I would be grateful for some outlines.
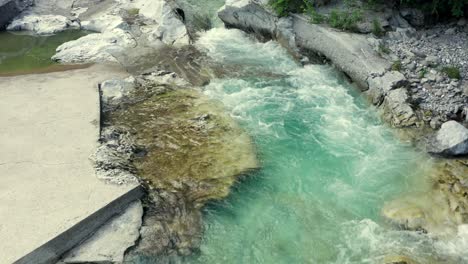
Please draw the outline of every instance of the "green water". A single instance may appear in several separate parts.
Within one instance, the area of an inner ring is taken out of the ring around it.
[[[45,68],[55,64],[51,59],[51,58],[55,53],[56,48],[63,43],[68,41],[73,40],[85,35],[86,33],[82,31],[70,30],[50,36],[35,36],[24,34],[19,34],[7,32],[0,32],[0,74],[11,74],[23,72],[30,72],[39,69]]]

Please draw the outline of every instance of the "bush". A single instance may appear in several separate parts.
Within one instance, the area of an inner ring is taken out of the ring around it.
[[[322,23],[326,21],[326,17],[323,15],[318,13],[315,9],[313,3],[309,2],[308,0],[304,0],[304,5],[303,9],[305,13],[309,16],[310,20],[310,22],[314,24],[318,24]]]
[[[354,10],[351,12],[344,11],[332,10],[329,16],[328,21],[331,26],[342,30],[356,31],[357,25],[358,22],[362,20],[362,13],[358,10]]]
[[[295,12],[302,11],[304,1],[302,0],[269,0],[269,4],[280,17],[285,16],[290,12]]]
[[[460,71],[457,67],[449,66],[450,67],[446,67],[442,68],[442,72],[448,75],[449,78],[454,79],[461,79],[461,76]]]

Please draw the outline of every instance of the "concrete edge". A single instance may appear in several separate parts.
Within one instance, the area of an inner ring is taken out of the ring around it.
[[[89,237],[100,227],[113,217],[120,213],[132,202],[139,199],[145,194],[142,186],[138,185],[126,193],[122,195],[105,206],[101,208],[67,230],[21,258],[15,261],[14,264],[44,264],[53,263],[59,260],[62,255]]]

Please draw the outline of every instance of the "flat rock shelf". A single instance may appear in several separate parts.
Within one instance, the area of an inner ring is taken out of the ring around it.
[[[90,157],[97,147],[100,134],[100,106],[98,88],[98,83],[106,79],[123,76],[125,73],[118,68],[107,66],[91,66],[90,68],[52,73],[0,78],[0,124],[0,209],[0,263],[50,263],[94,232],[105,222],[123,210],[132,202],[140,198],[142,194],[139,184],[115,185],[106,183],[96,178],[94,167]]]

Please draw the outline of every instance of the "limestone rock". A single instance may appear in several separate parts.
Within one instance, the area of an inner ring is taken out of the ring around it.
[[[132,35],[128,32],[118,28],[115,29],[102,33],[90,34],[79,39],[65,43],[58,47],[55,54],[52,58],[53,60],[66,63],[100,62],[117,62],[116,55],[123,53],[126,49],[136,47],[136,42]]]
[[[64,257],[63,262],[66,263],[122,263],[124,259],[124,254],[127,249],[135,245],[136,240],[139,238],[139,230],[142,224],[143,209],[140,201],[137,201],[130,204],[126,210],[120,215],[111,220],[103,226],[92,236],[80,245],[73,249]]]
[[[81,23],[82,29],[92,31],[99,32],[103,32],[118,28],[125,30],[129,30],[129,25],[125,22],[123,21],[122,17],[115,15],[104,14],[94,18],[92,18],[89,20],[84,21]]]
[[[384,118],[388,121],[395,127],[408,127],[416,125],[417,120],[418,120],[412,108],[408,103],[409,98],[406,89],[402,88],[391,90],[386,96],[383,104],[384,114]]]
[[[175,8],[168,2],[164,0],[141,0],[136,2],[134,8],[139,8],[139,15],[151,21],[153,23],[148,23],[148,26],[142,26],[141,30],[143,34],[148,36],[149,43],[160,40],[166,44],[178,46],[189,44],[190,38],[189,38],[187,29],[175,11]]]
[[[12,19],[19,15],[22,11],[28,7],[33,4],[34,0],[0,0],[0,30],[3,30],[8,24]]]
[[[381,103],[385,95],[391,90],[398,88],[404,87],[408,85],[408,81],[405,76],[401,73],[397,71],[386,72],[383,76],[371,77],[369,78],[368,83],[369,89],[368,93],[370,96],[372,102],[377,105]]]
[[[433,138],[431,146],[429,148],[430,153],[442,155],[447,156],[453,156],[464,155],[468,154],[468,129],[459,123],[453,120],[445,123],[441,126],[440,130],[436,133],[435,138]]]
[[[77,21],[72,21],[64,16],[58,15],[32,15],[27,15],[14,20],[7,28],[7,30],[14,31],[31,31],[37,34],[42,35],[46,35],[53,34],[72,28],[79,29],[80,25]]]
[[[247,31],[252,31],[259,36],[262,36],[270,39],[274,37],[276,30],[276,23],[278,19],[276,16],[266,10],[261,4],[266,1],[242,0],[227,0],[226,3],[218,13],[218,15],[223,22],[229,27],[235,27]]]

